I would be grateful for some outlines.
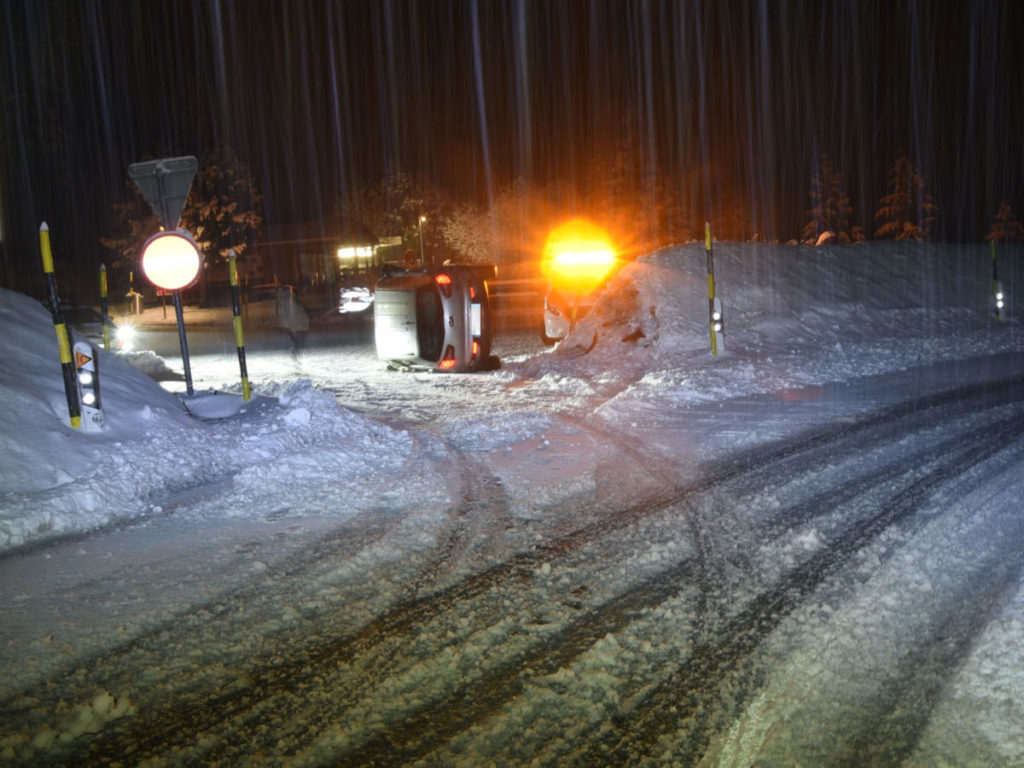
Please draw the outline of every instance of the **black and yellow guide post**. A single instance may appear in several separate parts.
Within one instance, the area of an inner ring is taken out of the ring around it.
[[[108,290],[107,273],[105,265],[101,264],[100,269],[100,303],[103,320],[102,332],[103,346],[105,350],[111,350],[110,339],[110,334],[108,318]]]
[[[241,312],[239,284],[237,272],[235,251],[231,250],[229,254],[229,269],[232,299],[234,332],[240,368],[243,400],[249,401],[251,393],[250,384],[247,373]]]
[[[995,320],[1001,321],[1002,309],[1005,302],[1005,298],[1002,285],[999,279],[998,273],[995,242],[994,239],[991,243],[992,266],[994,299],[995,305]]]
[[[71,427],[77,429],[81,427],[81,415],[76,375],[72,357],[68,331],[63,319],[55,278],[48,223],[44,222],[40,226],[40,246],[44,271],[48,285],[49,303],[57,340]]]
[[[716,296],[714,265],[710,222],[705,223],[705,242],[707,262],[709,325],[711,350],[712,354],[717,356],[720,349],[724,349],[724,322],[721,302]]]

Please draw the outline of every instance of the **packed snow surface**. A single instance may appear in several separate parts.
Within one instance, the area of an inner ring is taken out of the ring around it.
[[[715,247],[716,286],[725,306],[725,342],[718,356],[710,355],[704,244],[667,248],[625,265],[571,335],[552,350],[520,338],[497,339],[504,367],[483,375],[388,374],[365,344],[352,350],[321,341],[296,351],[252,349],[248,363],[254,396],[242,401],[233,344],[193,358],[197,393],[187,398],[180,383],[156,382],[182,363],[169,353],[97,354],[106,427],[95,433],[70,428],[55,335],[48,311],[29,297],[0,289],[0,486],[1,660],[8,672],[0,696],[11,705],[58,670],[245,583],[256,582],[304,546],[345,535],[363,542],[330,567],[308,574],[294,607],[267,626],[300,622],[302,599],[320,605],[367,576],[345,621],[368,622],[400,598],[408,558],[436,558],[441,585],[628,505],[634,496],[700,481],[707,466],[862,418],[902,402],[976,384],[1012,381],[1024,375],[1020,306],[1022,253],[1000,248],[998,265],[1009,303],[996,321],[988,247],[893,243],[818,247],[717,243]],[[1020,537],[1024,461],[1019,452],[977,487],[943,488],[916,502],[913,539],[887,533],[849,557],[858,575],[854,591],[795,606],[764,644],[778,658],[754,695],[737,697],[739,716],[706,746],[705,764],[827,764],[830,757],[779,732],[826,712],[838,730],[859,699],[881,695],[862,680],[843,679],[853,665],[866,679],[887,680],[898,672],[903,633],[928,633],[950,599],[949,575],[998,560],[1006,545],[990,537],[993,526]],[[696,630],[685,590],[647,608],[625,627],[604,633],[572,660],[529,683],[482,722],[474,722],[438,750],[436,765],[482,756],[504,765],[556,758],[577,765],[595,757],[579,747],[637,695],[630,682],[680,654],[672,638]],[[1024,592],[1018,546],[1016,560],[1004,563],[982,631],[965,643],[961,661],[902,758],[909,765],[1003,764],[1024,766]],[[461,651],[412,665],[347,710],[351,723],[322,729],[301,746],[282,740],[278,747],[298,764],[334,759],[402,716],[396,712],[443,679],[472,681],[476,660],[498,648],[515,658],[520,622],[542,587],[523,587],[503,619],[474,635],[449,627]],[[2,757],[29,762],[62,746],[140,716],[141,693],[97,690],[43,728],[21,724],[0,732]],[[843,521],[838,513],[799,523],[744,556],[765,585],[833,548]],[[619,564],[593,579],[583,603],[618,591],[696,550],[671,533],[682,523],[667,519],[652,539],[605,554]],[[763,488],[744,480],[740,503],[713,489],[688,513],[712,516],[724,540],[758,528],[767,512],[788,507],[787,488],[780,469]],[[842,461],[831,467],[823,467],[793,491],[829,500],[846,485],[869,491]],[[693,762],[692,745],[668,733],[650,763]],[[580,580],[547,562],[536,562],[536,582],[567,593]],[[945,434],[940,420],[900,449],[923,454]],[[731,596],[739,606],[760,584],[732,574]],[[992,417],[993,430],[1020,415],[1011,403]],[[225,666],[257,651],[237,648],[222,654]],[[533,618],[537,637],[560,626]],[[882,461],[865,445],[862,464]],[[986,428],[966,415],[963,430]],[[845,738],[825,734],[822,749]]]

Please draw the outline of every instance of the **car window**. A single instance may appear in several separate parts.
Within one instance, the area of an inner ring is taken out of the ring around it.
[[[416,304],[417,338],[420,357],[426,360],[440,360],[444,338],[444,331],[443,314],[441,298],[437,286],[432,283],[418,289],[416,293]]]

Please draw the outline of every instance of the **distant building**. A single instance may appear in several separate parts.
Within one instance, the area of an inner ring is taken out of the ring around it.
[[[335,285],[345,269],[357,273],[374,272],[379,268],[382,256],[380,242],[364,225],[337,218],[303,223],[264,224],[261,240],[254,245],[248,258],[247,271],[250,281],[284,283],[306,287]]]

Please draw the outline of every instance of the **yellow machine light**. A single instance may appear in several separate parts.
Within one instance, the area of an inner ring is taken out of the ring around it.
[[[556,253],[554,257],[556,263],[559,267],[564,268],[599,266],[607,266],[615,260],[614,252],[610,249],[598,245],[583,243],[580,250],[563,250]]]

